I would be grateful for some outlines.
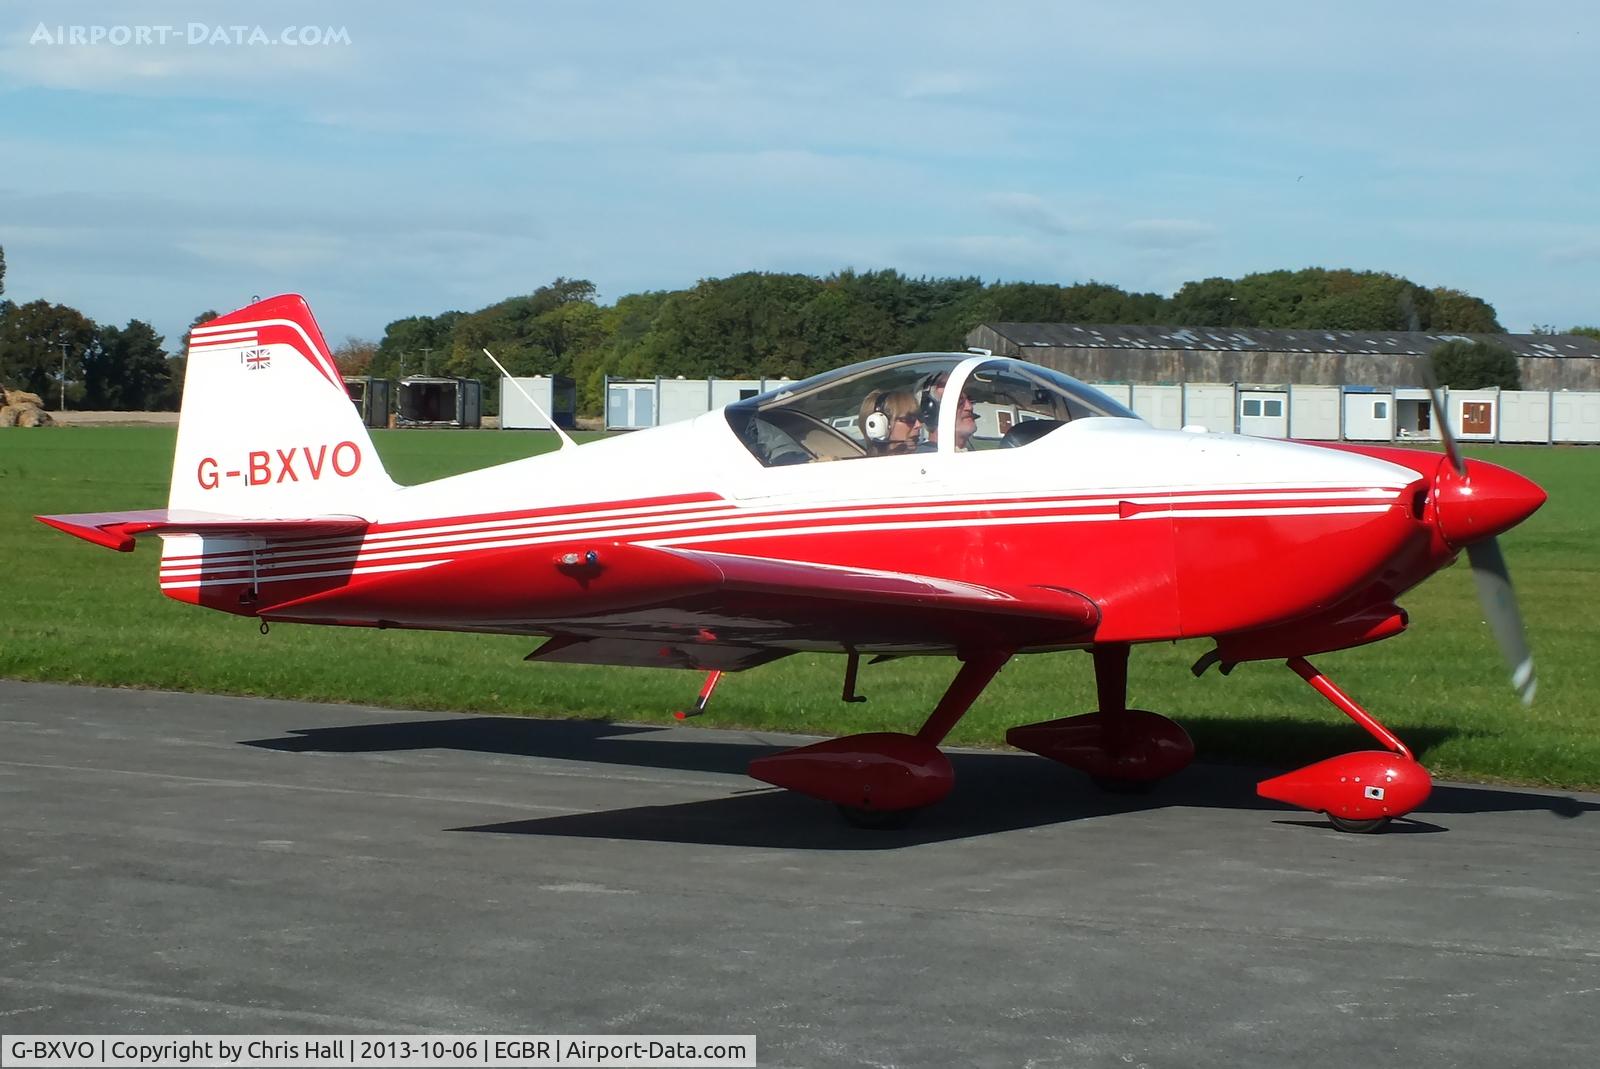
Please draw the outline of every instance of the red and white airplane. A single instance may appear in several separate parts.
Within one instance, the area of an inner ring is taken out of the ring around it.
[[[1408,624],[1395,599],[1468,549],[1518,690],[1532,698],[1532,666],[1495,538],[1543,504],[1543,490],[1501,466],[1409,449],[1286,442],[1215,433],[1155,430],[1108,396],[1055,371],[986,354],[908,354],[857,363],[688,420],[411,487],[388,478],[304,299],[283,294],[231,313],[193,330],[168,508],[143,512],[39,517],[45,524],[125,552],[142,533],[162,536],[161,590],[176,600],[272,622],[546,635],[530,661],[691,668],[713,673],[750,668],[802,650],[848,653],[845,698],[852,697],[858,657],[945,654],[961,662],[952,684],[919,732],[855,734],[756,759],[755,778],[838,804],[857,823],[892,823],[945,796],[954,777],[939,744],[998,670],[1016,654],[1082,649],[1094,658],[1098,710],[1010,729],[1008,741],[1118,786],[1148,783],[1179,771],[1195,747],[1172,719],[1125,705],[1129,648],[1137,643],[1211,637],[1216,646],[1195,668],[1280,659],[1374,736],[1382,748],[1341,755],[1260,784],[1261,795],[1323,813],[1341,830],[1371,831],[1423,804],[1432,780],[1407,747],[1309,663],[1307,656],[1393,637]]]

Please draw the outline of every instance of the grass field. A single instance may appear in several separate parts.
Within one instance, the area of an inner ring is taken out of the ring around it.
[[[701,677],[693,672],[523,664],[536,639],[278,626],[262,637],[255,622],[181,605],[159,594],[155,545],[128,555],[111,553],[50,530],[32,519],[33,514],[150,508],[164,505],[174,438],[173,428],[83,428],[0,432],[0,677],[337,701],[400,707],[661,722],[692,701]],[[1536,516],[1501,540],[1523,605],[1542,680],[1534,709],[1522,710],[1479,612],[1465,560],[1402,599],[1413,620],[1411,632],[1375,646],[1318,657],[1317,663],[1407,741],[1437,776],[1582,788],[1600,787],[1600,711],[1597,706],[1595,603],[1600,599],[1600,449],[1497,447],[1467,451],[1525,473],[1549,490],[1551,500]],[[1247,664],[1226,678],[1214,671],[1196,681],[1187,669],[1210,644],[1193,642],[1136,648],[1131,667],[1130,701],[1177,717],[1194,734],[1204,759],[1292,766],[1372,743],[1279,662]],[[849,707],[838,702],[842,658],[802,655],[725,679],[708,716],[695,723],[829,734],[885,729],[914,730],[952,676],[954,661],[917,658],[863,669],[860,689],[871,701]],[[997,744],[1008,726],[1092,709],[1093,681],[1088,656],[1070,653],[1018,659],[1005,669],[951,736],[954,744]],[[410,484],[549,448],[544,434],[379,431],[376,444],[394,478]]]

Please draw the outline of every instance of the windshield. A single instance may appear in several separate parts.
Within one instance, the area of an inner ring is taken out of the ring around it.
[[[1062,373],[1017,360],[992,358],[973,368],[960,386],[959,408],[952,428],[957,451],[991,448],[1013,448],[1027,445],[1074,420],[1095,417],[1139,418],[1132,411],[1100,391]]]
[[[728,406],[725,413],[733,430],[763,465],[776,466],[941,451],[938,441],[944,390],[954,375],[961,398],[950,451],[1025,445],[1072,420],[1100,416],[1138,418],[1118,402],[1069,376],[1017,360],[926,353],[883,357],[819,375]]]

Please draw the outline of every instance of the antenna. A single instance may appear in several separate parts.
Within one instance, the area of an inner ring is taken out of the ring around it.
[[[532,397],[524,387],[511,375],[491,352],[486,347],[481,350],[502,374],[547,422],[560,438],[562,443],[560,448],[564,449],[575,444],[553,419]]]

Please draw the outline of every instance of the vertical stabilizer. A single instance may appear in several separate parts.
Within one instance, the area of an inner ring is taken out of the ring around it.
[[[251,517],[363,514],[367,503],[396,488],[384,470],[320,330],[302,296],[287,293],[261,301],[194,328],[191,333],[169,508]]]

